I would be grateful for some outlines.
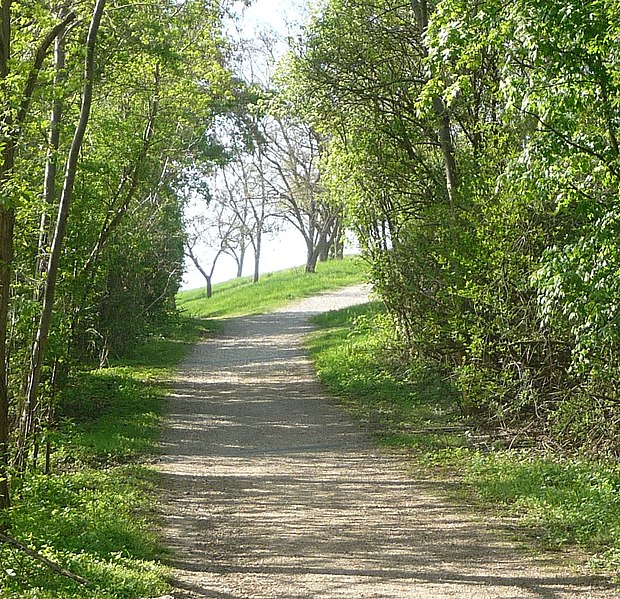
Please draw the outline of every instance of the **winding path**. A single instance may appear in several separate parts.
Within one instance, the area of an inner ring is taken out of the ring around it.
[[[318,383],[301,343],[309,329],[308,314],[366,301],[366,289],[357,287],[313,298],[273,314],[231,319],[217,338],[197,345],[183,367],[170,400],[168,426],[162,441],[164,454],[158,469],[163,473],[165,494],[161,506],[164,534],[173,552],[175,598],[210,597],[226,599],[387,598],[555,598],[618,597],[610,587],[572,568],[530,558],[511,547],[506,533],[474,520],[435,495],[432,482],[417,480],[406,473],[398,459],[378,452],[366,434],[354,425]]]

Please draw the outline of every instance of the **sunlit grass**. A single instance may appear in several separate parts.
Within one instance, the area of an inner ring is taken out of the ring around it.
[[[332,392],[340,396],[347,407],[385,446],[431,446],[444,447],[460,443],[459,436],[444,430],[454,424],[458,414],[458,405],[454,389],[433,370],[424,368],[398,370],[392,354],[385,349],[394,341],[384,320],[384,309],[380,303],[375,302],[317,316],[313,320],[322,328],[307,341],[319,375]],[[434,433],[428,430],[443,431]]]
[[[287,304],[295,300],[305,298],[327,290],[348,286],[365,281],[367,276],[366,263],[358,257],[347,257],[343,260],[334,260],[317,264],[317,273],[306,273],[303,266],[263,275],[255,285],[248,277],[233,280],[215,285],[212,298],[206,298],[204,288],[180,292],[177,297],[177,306],[187,315],[204,318],[225,318],[235,316],[264,313]]]
[[[418,474],[422,471],[451,482],[461,499],[465,498],[477,513],[515,516],[520,519],[525,540],[547,551],[576,545],[590,554],[593,566],[618,572],[620,568],[620,467],[539,450],[480,449],[467,433],[467,424],[460,414],[458,392],[437,371],[419,366],[403,365],[388,348],[394,343],[381,304],[375,303],[317,316],[314,321],[321,327],[311,338],[308,343],[320,377],[332,392],[339,396],[348,409],[383,445],[403,450]]]
[[[168,569],[159,563],[164,552],[154,527],[153,499],[156,489],[156,477],[144,461],[156,453],[164,401],[174,368],[197,338],[204,333],[204,323],[180,322],[173,337],[152,339],[128,358],[101,369],[85,370],[74,373],[58,399],[57,424],[49,434],[52,447],[52,472],[47,475],[37,472],[28,473],[15,491],[9,517],[11,535],[55,562],[90,581],[87,587],[53,572],[43,564],[6,545],[0,545],[0,598],[138,599],[164,595],[168,587]]]

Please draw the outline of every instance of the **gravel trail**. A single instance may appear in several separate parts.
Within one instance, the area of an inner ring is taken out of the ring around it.
[[[175,598],[270,599],[462,598],[553,598],[617,597],[612,588],[576,568],[528,557],[510,545],[508,534],[467,515],[434,494],[432,481],[411,478],[397,458],[382,454],[319,385],[302,345],[303,337],[311,328],[307,315],[364,302],[368,289],[359,286],[309,299],[272,314],[231,319],[218,337],[197,345],[183,366],[170,399],[168,424],[162,442],[164,455],[158,468],[164,477],[164,493],[160,509],[165,537],[173,552]]]

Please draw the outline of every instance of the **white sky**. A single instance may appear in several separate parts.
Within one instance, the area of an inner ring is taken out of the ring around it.
[[[303,0],[255,0],[250,6],[243,9],[242,14],[246,32],[251,33],[256,26],[263,27],[270,27],[282,33],[286,32],[286,26],[287,22],[293,23],[306,20],[307,2]]]
[[[285,35],[297,23],[304,22],[307,8],[305,0],[255,0],[250,7],[243,8],[239,7],[240,22],[230,30],[240,29],[244,37],[252,37],[257,30],[268,28]],[[300,233],[294,229],[279,232],[277,239],[264,239],[261,257],[261,274],[305,264],[306,252],[305,244]],[[224,281],[236,277],[236,266],[232,258],[222,255],[217,263],[213,278],[214,283]],[[182,289],[192,289],[206,285],[204,279],[190,261],[186,259],[186,272],[182,285]],[[248,250],[243,276],[251,275],[253,271],[253,254]],[[211,264],[206,265],[209,269]]]

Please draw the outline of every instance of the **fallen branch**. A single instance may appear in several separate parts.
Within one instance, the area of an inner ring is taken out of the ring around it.
[[[3,533],[0,533],[0,542],[5,543],[25,553],[29,556],[41,562],[56,573],[71,579],[81,584],[85,585],[89,584],[89,581],[80,576],[69,571],[35,551]]]

